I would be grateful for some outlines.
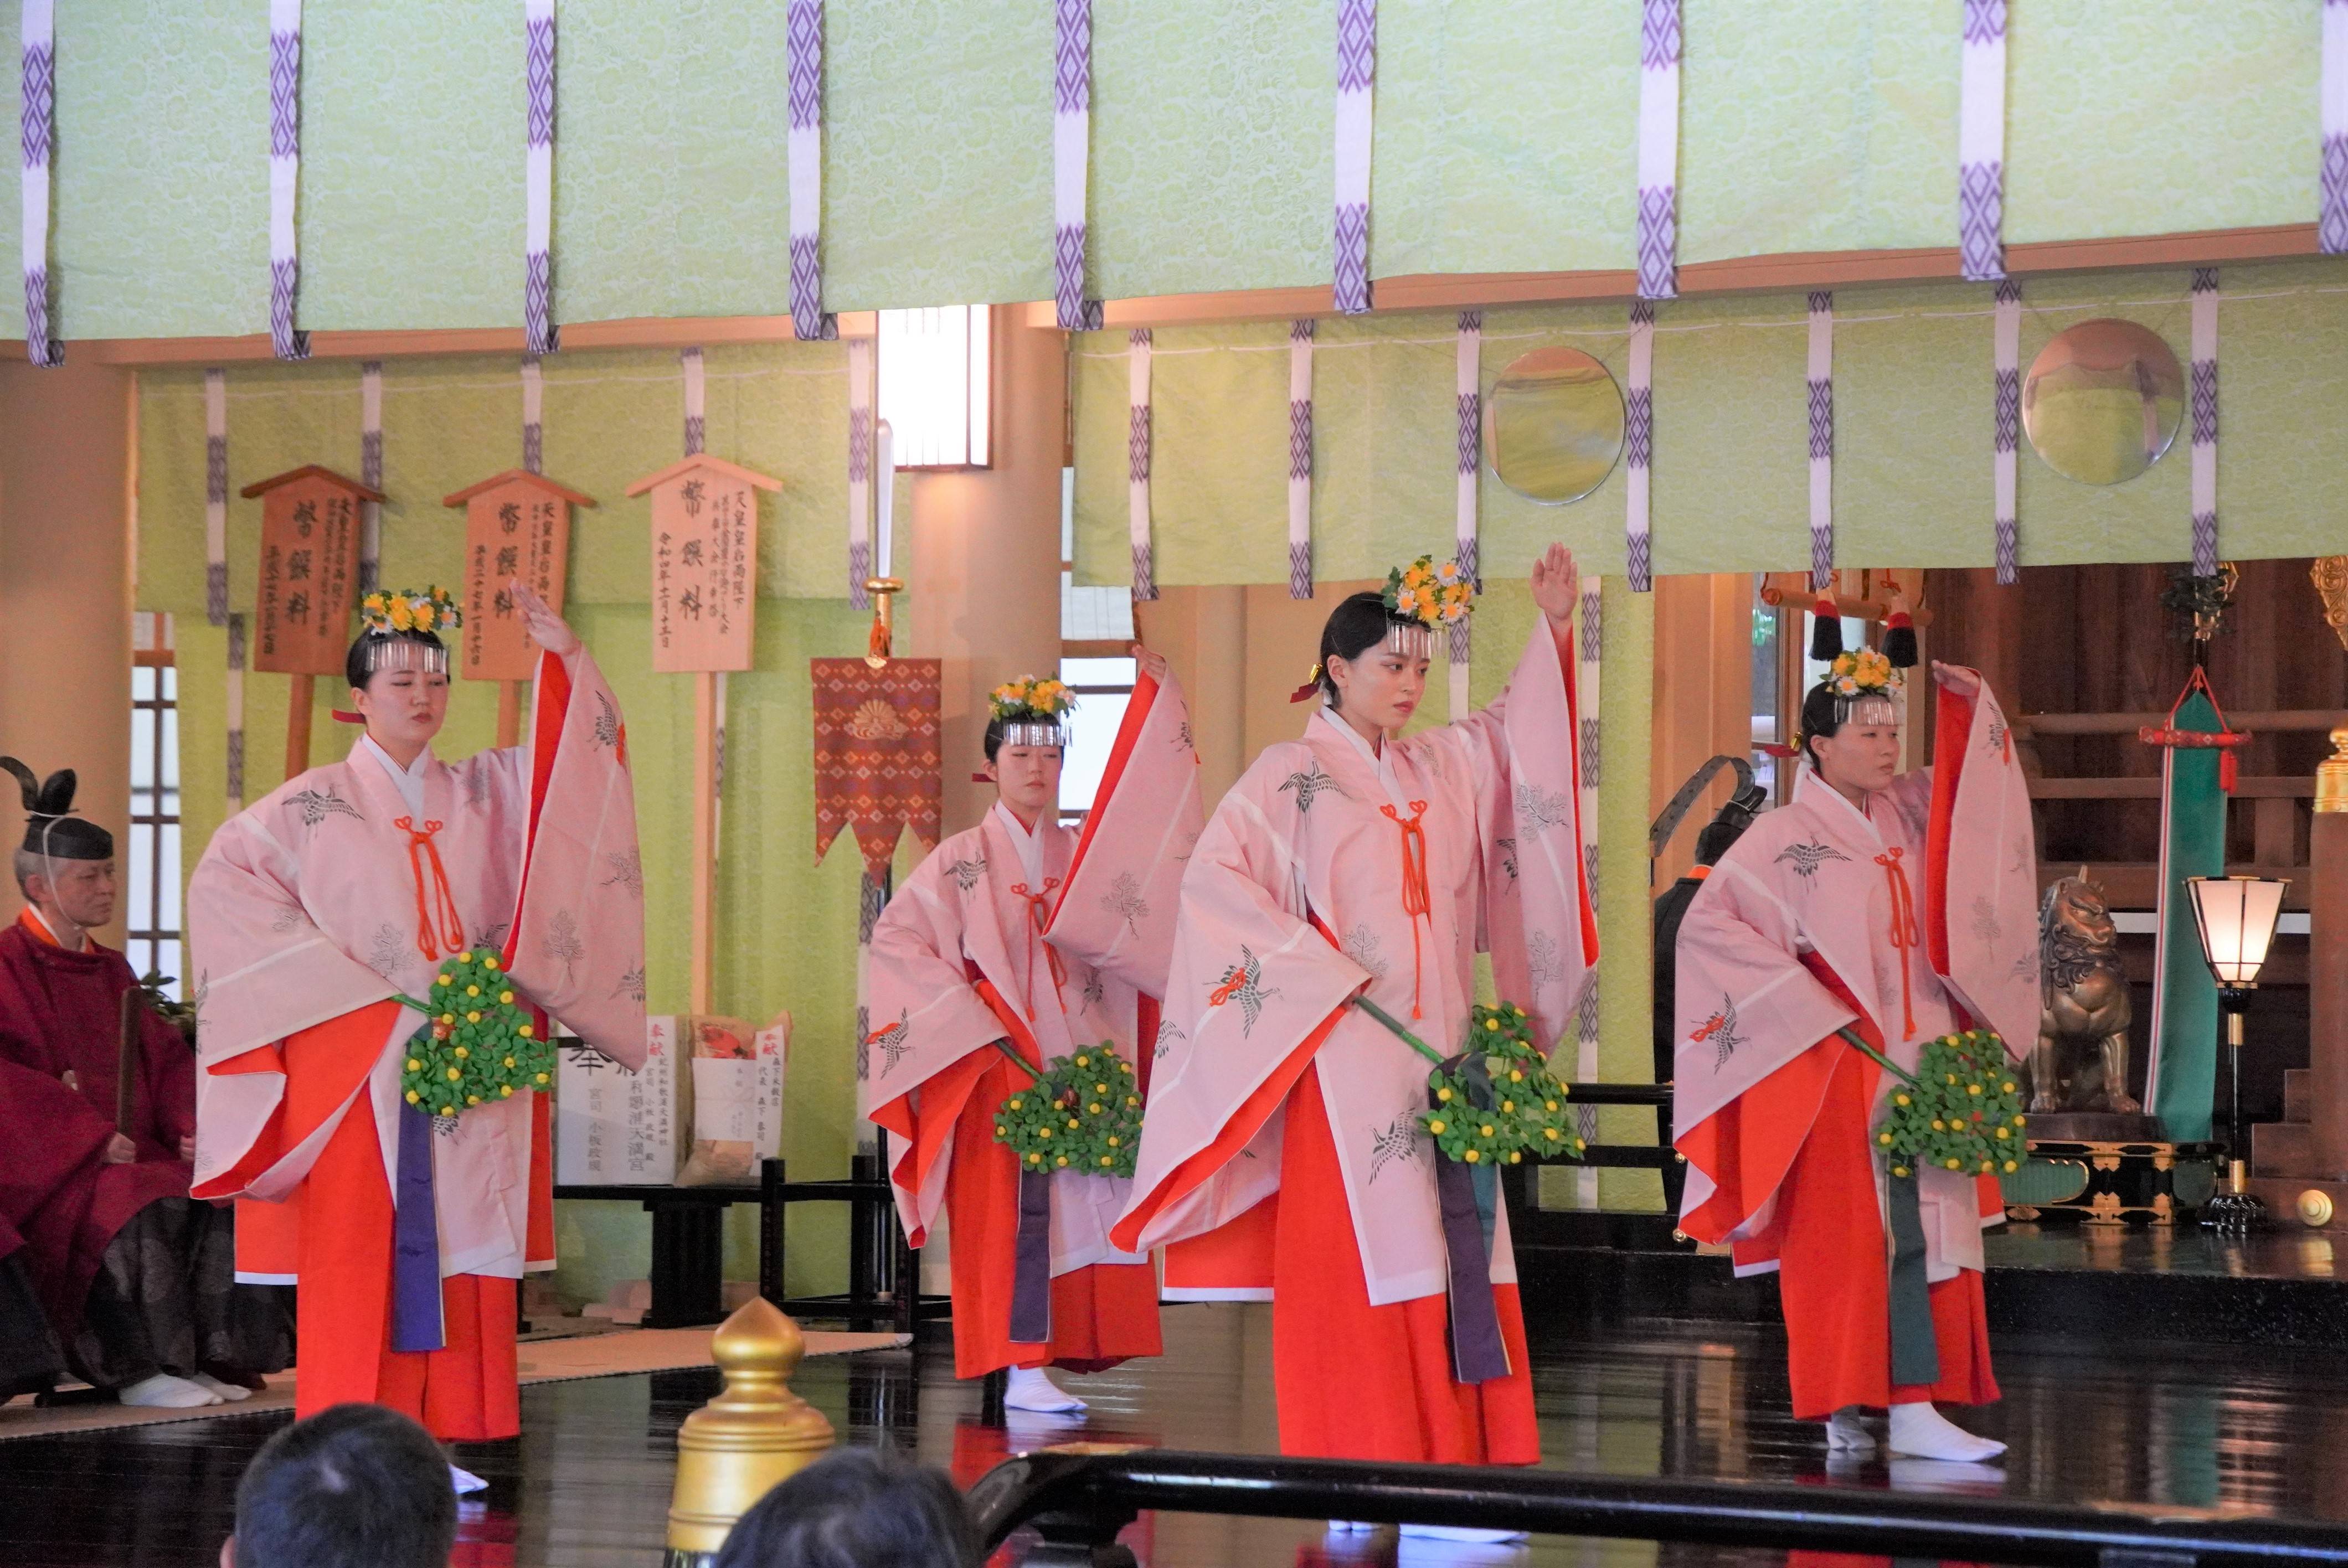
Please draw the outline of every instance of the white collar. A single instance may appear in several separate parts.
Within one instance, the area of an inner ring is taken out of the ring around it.
[[[1376,749],[1332,707],[1324,702],[1315,718],[1341,735],[1356,752],[1372,770],[1386,791],[1393,804],[1399,807],[1405,804],[1404,794],[1392,763],[1395,747],[1390,736]]]
[[[1856,822],[1866,836],[1879,844],[1883,841],[1881,832],[1872,819],[1870,811],[1862,809],[1818,775],[1815,767],[1805,761],[1799,764],[1795,787],[1795,800],[1811,804],[1814,809],[1832,810],[1838,808]]]
[[[1004,831],[1010,836],[1020,856],[1028,886],[1040,888],[1042,882],[1042,835],[1045,818],[1039,813],[1036,827],[1032,831],[1023,825],[1013,812],[999,798],[992,809]]]
[[[424,779],[434,758],[429,744],[420,750],[411,764],[405,769],[369,734],[362,733],[358,745],[371,755],[388,775],[412,815],[421,816],[424,811]]]
[[[89,943],[88,934],[84,931],[79,947],[67,947],[54,927],[46,918],[36,906],[28,901],[23,906],[26,910],[62,950],[78,952],[87,950]]]

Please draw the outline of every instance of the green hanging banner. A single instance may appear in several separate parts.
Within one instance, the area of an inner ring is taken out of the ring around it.
[[[2234,750],[2250,737],[2230,731],[2203,670],[2197,667],[2163,728],[2144,730],[2140,738],[2164,750],[2158,921],[2146,1103],[2175,1142],[2202,1142],[2211,1137],[2218,1049],[2218,988],[2204,960],[2186,878],[2224,876],[2227,799],[2235,779]]]

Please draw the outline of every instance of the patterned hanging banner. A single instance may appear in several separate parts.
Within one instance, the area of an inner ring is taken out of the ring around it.
[[[1288,514],[1290,589],[1292,600],[1309,600],[1314,596],[1311,527],[1313,433],[1313,388],[1314,323],[1311,317],[1293,320],[1290,330]]]
[[[1371,309],[1367,256],[1376,21],[1376,0],[1338,0],[1334,125],[1334,294],[1335,309],[1344,313],[1360,313]]]
[[[2010,586],[2018,581],[2018,513],[2016,495],[2016,470],[2020,425],[2019,340],[2021,315],[2021,287],[2010,279],[1996,285],[1994,313],[1994,396],[1993,474],[1996,582]]]
[[[1996,280],[2005,276],[2003,253],[2003,161],[2005,125],[2007,0],[1963,0],[1959,149],[1959,235],[1962,274],[1971,281]]]
[[[1810,588],[1815,591],[1825,591],[1831,581],[1834,559],[1832,466],[1834,435],[1832,374],[1833,333],[1832,292],[1814,291],[1808,293],[1807,364],[1807,367],[1810,543]]]
[[[1626,376],[1626,501],[1625,542],[1628,581],[1632,592],[1646,592],[1652,589],[1652,548],[1650,528],[1650,486],[1653,443],[1653,433],[1652,366],[1655,314],[1653,303],[1642,299],[1631,304]]]
[[[1676,174],[1682,36],[1680,0],[1643,0],[1638,128],[1636,242],[1638,261],[1638,292],[1643,299],[1670,298],[1676,296]]]
[[[1149,328],[1133,330],[1129,341],[1129,424],[1128,428],[1129,525],[1132,561],[1132,596],[1137,600],[1155,600],[1159,596],[1155,583],[1150,507],[1150,479],[1152,446],[1150,374],[1153,341]]]
[[[2320,124],[2321,138],[2318,237],[2321,251],[2331,254],[2348,253],[2348,0],[2323,0],[2321,26]]]
[[[55,100],[54,0],[20,0],[21,68],[20,84],[22,259],[25,282],[26,337],[28,358],[36,366],[51,367],[63,363],[63,345],[51,332],[48,243]]]
[[[224,368],[211,367],[205,372],[204,395],[206,434],[206,492],[205,520],[207,622],[215,627],[228,624],[228,576],[226,556],[226,518],[228,490],[227,427]]]
[[[870,596],[866,584],[872,575],[870,532],[872,469],[874,458],[874,339],[860,336],[848,342],[849,441],[848,452],[849,559],[849,597],[851,607],[860,611],[870,610]]]
[[[361,364],[361,483],[379,493],[383,479],[382,363],[371,360]],[[380,582],[381,503],[364,499],[360,503],[360,551],[357,570],[358,592],[362,597],[376,590]]]
[[[1478,476],[1480,466],[1480,361],[1482,313],[1468,310],[1457,316],[1456,341],[1456,465],[1455,555],[1463,571],[1480,586],[1478,550]],[[1449,630],[1449,684],[1453,720],[1464,719],[1468,712],[1471,645],[1469,623],[1463,620]]]
[[[2190,376],[2192,548],[2193,571],[2199,576],[2212,576],[2219,570],[2217,490],[2219,422],[2218,314],[2219,277],[2216,268],[2199,268],[2193,271],[2190,297],[2191,365]]]
[[[1097,330],[1102,323],[1100,302],[1085,298],[1085,276],[1087,237],[1087,195],[1092,0],[1057,0],[1055,59],[1056,110],[1054,128],[1056,301],[1057,325],[1066,331]]]
[[[551,174],[555,115],[555,66],[556,35],[555,0],[523,0],[526,38],[526,214],[524,313],[528,353],[540,355],[556,350],[558,332],[551,318]]]
[[[523,469],[533,474],[543,473],[543,377],[541,358],[535,354],[525,354],[521,359],[520,371],[522,399],[521,447]]]
[[[787,14],[787,56],[788,85],[789,294],[795,333],[801,341],[836,338],[836,320],[823,312],[819,246],[822,195],[822,116],[825,21],[823,0],[788,0]]]
[[[244,805],[244,693],[247,656],[247,618],[242,613],[225,617],[227,645],[224,701],[226,732],[225,762],[226,815],[234,816]]]
[[[299,270],[296,250],[295,212],[299,160],[299,95],[301,48],[302,0],[270,0],[271,48],[270,55],[271,144],[270,165],[270,323],[273,354],[283,360],[301,360],[309,356],[308,333],[294,328]]]
[[[1599,827],[1601,670],[1602,644],[1602,583],[1597,575],[1581,577],[1578,644],[1579,662],[1576,697],[1579,718],[1579,820],[1586,879],[1593,911],[1599,897]],[[1576,1009],[1577,1078],[1594,1082],[1600,1076],[1599,970],[1591,968]],[[1577,1200],[1583,1207],[1595,1206],[1598,1201],[1598,1172],[1593,1168],[1577,1172]],[[1577,1107],[1577,1131],[1585,1141],[1596,1141],[1596,1107]]]
[[[683,375],[684,417],[684,455],[689,456],[703,453],[705,444],[705,366],[703,350],[698,346],[690,346],[679,352]]]

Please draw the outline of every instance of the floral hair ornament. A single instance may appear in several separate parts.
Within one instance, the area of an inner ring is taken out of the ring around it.
[[[1002,743],[1007,745],[1066,747],[1067,735],[1061,718],[1076,705],[1073,692],[1058,679],[1026,676],[998,685],[989,695],[991,720],[1000,727]]]
[[[1903,683],[1902,674],[1886,653],[1863,648],[1838,655],[1831,662],[1825,682],[1834,698],[1836,720],[1839,726],[1867,712],[1867,722],[1896,722],[1897,710],[1894,694]],[[1867,712],[1879,705],[1879,713]]]
[[[434,585],[421,590],[375,591],[365,596],[360,604],[362,660],[367,674],[387,670],[413,670],[446,675],[449,668],[448,649],[409,634],[433,635],[459,629],[463,616],[452,593]]]
[[[1472,611],[1475,585],[1471,575],[1454,559],[1437,564],[1429,555],[1422,555],[1406,566],[1391,569],[1382,596],[1388,620],[1387,647],[1410,657],[1433,657],[1435,633],[1464,624]]]

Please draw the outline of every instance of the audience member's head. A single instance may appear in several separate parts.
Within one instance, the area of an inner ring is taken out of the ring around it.
[[[271,1438],[247,1468],[237,1489],[234,1534],[223,1549],[221,1568],[447,1568],[454,1541],[457,1508],[448,1461],[426,1430],[406,1416],[380,1406],[345,1403],[292,1425]]]
[[[960,1495],[941,1471],[910,1464],[878,1450],[855,1449],[836,1452],[777,1486],[740,1519],[716,1558],[716,1568],[975,1568],[981,1560],[977,1532]]]

